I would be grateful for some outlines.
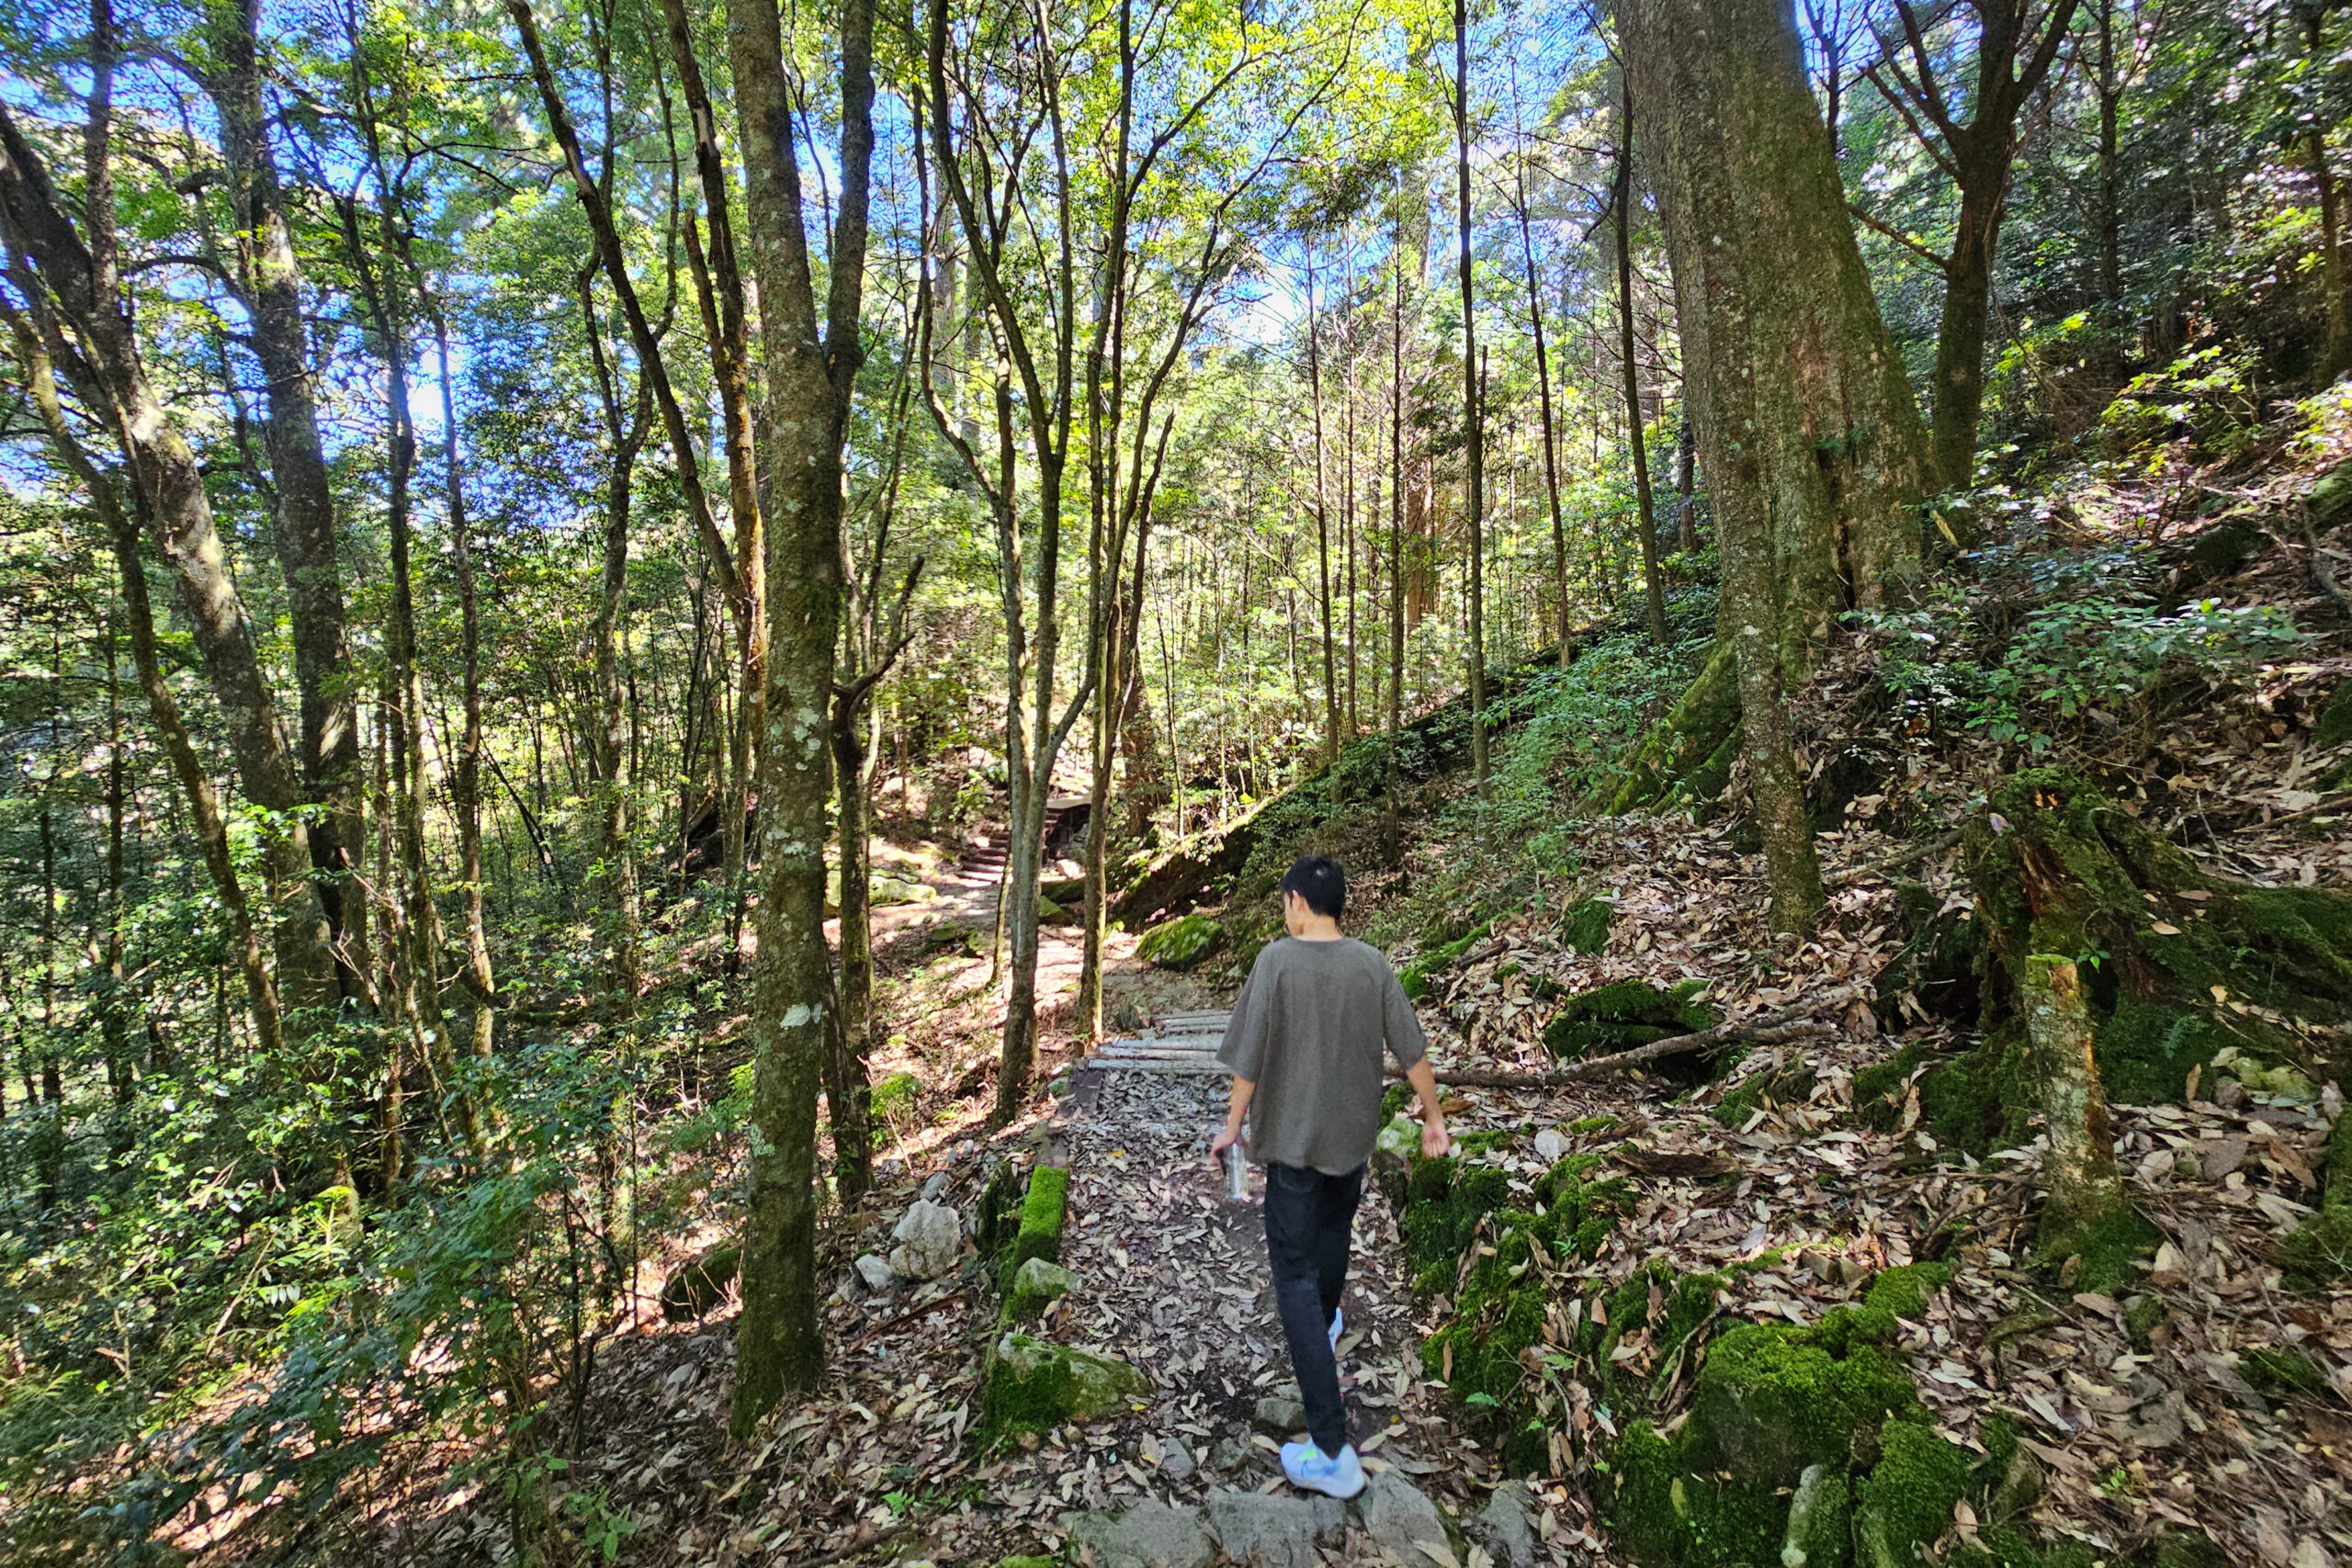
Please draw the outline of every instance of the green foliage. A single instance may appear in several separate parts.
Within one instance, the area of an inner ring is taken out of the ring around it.
[[[1975,634],[1973,599],[1962,591],[1949,588],[1924,607],[1863,615],[1862,623],[1889,638],[1881,675],[1897,699],[1928,723],[1974,730],[2037,755],[2050,750],[2064,725],[2087,717],[2147,722],[2161,684],[2166,678],[2193,677],[2219,685],[2251,676],[2259,665],[2290,653],[2308,640],[2281,607],[2267,604],[2233,606],[2207,598],[2167,611],[2151,598],[2148,563],[2129,552],[2060,561],[2040,557],[2021,558],[2012,591],[2023,599],[2014,630],[1995,650],[1983,647]]]

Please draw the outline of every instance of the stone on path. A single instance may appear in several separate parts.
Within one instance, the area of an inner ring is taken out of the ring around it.
[[[1248,1441],[1227,1438],[1218,1439],[1211,1448],[1207,1461],[1211,1470],[1227,1474],[1250,1467],[1257,1462],[1258,1450]]]
[[[1402,1562],[1425,1562],[1430,1558],[1418,1549],[1424,1542],[1450,1548],[1443,1518],[1433,1503],[1410,1484],[1401,1472],[1392,1468],[1370,1478],[1354,1503],[1363,1529],[1381,1548]]]
[[[1174,1506],[1149,1498],[1121,1514],[1091,1512],[1077,1516],[1070,1525],[1070,1545],[1091,1551],[1099,1568],[1208,1568],[1216,1554],[1215,1546],[1202,1522],[1199,1509],[1187,1506]]]
[[[920,1199],[930,1202],[938,1200],[947,1188],[951,1179],[949,1171],[942,1170],[932,1175],[924,1183],[920,1193]]]
[[[1240,1568],[1317,1568],[1317,1545],[1340,1545],[1345,1530],[1345,1505],[1334,1499],[1229,1491],[1212,1494],[1206,1503],[1208,1518],[1226,1557]]]
[[[853,1266],[857,1276],[869,1291],[879,1292],[888,1291],[896,1285],[898,1277],[888,1263],[877,1255],[867,1253],[856,1258]]]
[[[954,1269],[961,1258],[962,1247],[961,1221],[954,1207],[920,1199],[910,1207],[892,1233],[897,1243],[888,1259],[890,1268],[901,1277],[920,1280],[933,1280]]]
[[[1534,1503],[1526,1483],[1512,1479],[1497,1487],[1487,1507],[1471,1521],[1472,1533],[1480,1538],[1500,1568],[1529,1568],[1534,1560],[1536,1537],[1529,1518]]]
[[[1303,1400],[1292,1395],[1278,1393],[1260,1397],[1255,1403],[1254,1416],[1258,1425],[1286,1438],[1305,1429],[1306,1418]]]

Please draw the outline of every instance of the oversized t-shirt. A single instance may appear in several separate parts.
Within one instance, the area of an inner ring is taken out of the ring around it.
[[[1248,1109],[1250,1156],[1255,1160],[1344,1176],[1367,1161],[1379,1132],[1384,1050],[1408,1069],[1426,1055],[1426,1039],[1410,1003],[1381,952],[1352,938],[1319,942],[1283,937],[1262,949],[1236,1004],[1217,1057],[1255,1089]]]

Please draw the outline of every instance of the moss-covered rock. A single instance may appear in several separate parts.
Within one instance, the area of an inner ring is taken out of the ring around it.
[[[1613,1538],[1633,1560],[1647,1568],[1686,1564],[1713,1568],[1780,1561],[1787,1545],[1804,1551],[1804,1568],[1837,1568],[1853,1558],[1849,1517],[1876,1496],[1882,1533],[1902,1534],[1911,1516],[1891,1516],[1894,1499],[1912,1495],[1901,1466],[1875,1494],[1870,1490],[1892,1444],[1900,1446],[1907,1463],[1926,1417],[1905,1370],[1880,1345],[1894,1335],[1895,1318],[1923,1310],[1925,1295],[1943,1282],[1940,1269],[1924,1265],[1883,1275],[1860,1303],[1837,1311],[1813,1328],[1747,1323],[1724,1331],[1709,1347],[1692,1389],[1688,1417],[1669,1435],[1645,1420],[1631,1426],[1611,1465],[1618,1483],[1610,1509]],[[1610,1302],[1612,1334],[1636,1324],[1668,1344],[1695,1330],[1679,1316],[1702,1309],[1687,1286],[1665,1296],[1655,1322],[1632,1300]],[[1815,1466],[1808,1507],[1790,1540],[1793,1498]]]
[[[2081,963],[2088,984],[2100,1076],[2110,1098],[2130,1102],[2179,1098],[2191,1067],[2209,1071],[2213,1054],[2230,1043],[2264,1064],[2293,1060],[2306,1050],[2303,1034],[2271,1013],[2327,1027],[2352,1010],[2352,897],[2306,888],[2252,888],[2211,880],[2181,851],[2086,782],[2062,770],[2041,769],[2017,774],[1997,788],[1965,836],[1968,872],[1987,935],[1985,1016],[2014,1008],[2016,977],[2032,954],[2056,954]]]
[[[1665,990],[1641,980],[1624,980],[1569,997],[1547,1025],[1543,1038],[1555,1059],[1566,1061],[1611,1054],[1712,1027],[1720,1018],[1714,1009],[1694,999],[1705,983],[1687,980]],[[1696,1054],[1685,1058],[1664,1058],[1657,1064],[1659,1072],[1684,1081],[1700,1081],[1710,1075],[1711,1065]]]
[[[1151,1391],[1151,1382],[1139,1370],[1118,1359],[1046,1342],[1023,1334],[1007,1332],[991,1348],[984,1372],[979,1429],[986,1444],[1022,1431],[1044,1432],[1073,1421],[1090,1421],[1125,1413]]]
[[[1905,934],[1904,943],[1874,981],[1877,1002],[1883,1017],[1902,1017],[1901,997],[1907,991],[1919,1009],[1933,1017],[1967,1022],[1977,1018],[1980,1003],[1979,989],[1985,945],[1983,924],[1967,909],[1947,909],[1923,883],[1899,883],[1895,898],[1898,927]]]
[[[1192,968],[1216,951],[1227,940],[1225,926],[1203,914],[1192,913],[1164,921],[1147,931],[1137,943],[1137,956],[1158,967],[1179,971]]]
[[[2352,1270],[2352,1113],[2339,1113],[2326,1145],[2321,1172],[2323,1190],[2318,1213],[2288,1238],[2289,1261],[2298,1273],[2313,1280],[2328,1280]]]
[[[1597,897],[1589,897],[1571,905],[1563,912],[1557,926],[1557,935],[1562,943],[1578,954],[1592,955],[1602,952],[1617,911],[1610,902]]]
[[[1719,791],[1729,772],[1727,761],[1720,772],[1711,764],[1735,742],[1738,714],[1736,667],[1731,640],[1719,637],[1695,678],[1635,751],[1622,780],[1601,803],[1610,814],[1620,814],[1660,802],[1678,793],[1690,799],[1703,799]]]
[[[973,1229],[975,1243],[982,1258],[996,1258],[1018,1229],[1024,1189],[1021,1171],[1011,1160],[999,1160],[989,1170],[976,1204]]]
[[[1431,1159],[1416,1154],[1409,1158],[1405,1173],[1385,1179],[1390,1201],[1399,1213],[1399,1226],[1408,1258],[1419,1276],[1434,1268],[1445,1270],[1446,1281],[1435,1289],[1451,1289],[1451,1273],[1480,1219],[1509,1197],[1509,1176],[1499,1168],[1449,1156]]]
[[[1857,1488],[1854,1526],[1857,1560],[1865,1568],[1921,1568],[1928,1560],[1921,1549],[1939,1540],[1951,1527],[1955,1506],[1968,1492],[1973,1466],[1968,1453],[1918,1424],[1890,1421],[1883,1430],[1879,1461]]]
[[[665,1281],[659,1295],[665,1318],[675,1323],[699,1320],[721,1303],[739,1275],[741,1247],[734,1242],[715,1246],[674,1271]]]
[[[1073,1292],[1077,1277],[1069,1270],[1041,1258],[1033,1258],[1021,1264],[1013,1275],[1011,1289],[1006,1294],[1001,1321],[1006,1325],[1035,1321],[1055,1302]]]

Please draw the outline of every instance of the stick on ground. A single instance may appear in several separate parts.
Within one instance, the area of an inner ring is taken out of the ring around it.
[[[1836,1024],[1813,1021],[1813,1016],[1868,995],[1867,987],[1849,985],[1791,1007],[1743,1020],[1727,1021],[1702,1031],[1657,1041],[1627,1051],[1587,1059],[1544,1072],[1460,1070],[1437,1071],[1434,1077],[1441,1086],[1504,1089],[1550,1088],[1632,1068],[1661,1058],[1709,1049],[1735,1042],[1770,1043],[1836,1033]]]

